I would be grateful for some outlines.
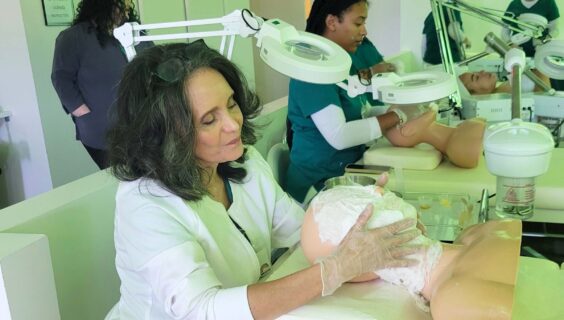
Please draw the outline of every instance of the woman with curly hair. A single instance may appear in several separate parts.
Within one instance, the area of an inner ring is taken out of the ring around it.
[[[112,34],[114,28],[126,22],[138,21],[131,0],[82,0],[78,6],[76,17],[71,26],[60,33],[56,41],[51,77],[53,85],[60,99],[66,114],[70,113],[76,128],[76,139],[80,141],[96,164],[101,169],[107,167],[106,143],[105,138],[108,125],[108,111],[116,98],[117,87],[127,60],[122,48]],[[152,45],[148,43],[143,43],[137,50]]]
[[[116,265],[121,281],[121,298],[105,319],[272,319],[306,303],[318,296],[330,294],[344,282],[368,270],[411,263],[403,257],[420,248],[406,248],[402,245],[416,236],[417,232],[399,233],[416,222],[404,220],[390,226],[367,231],[363,228],[367,215],[360,220],[333,256],[321,259],[313,266],[275,281],[258,283],[271,267],[271,253],[274,249],[294,246],[298,242],[304,210],[277,185],[267,163],[251,145],[257,140],[251,120],[261,111],[259,101],[236,66],[200,41],[188,44],[180,43],[153,47],[140,53],[126,68],[119,89],[114,126],[108,134],[111,171],[120,181],[117,193],[114,238],[116,249]]]
[[[300,202],[307,202],[306,196],[312,187],[318,190],[322,189],[326,179],[343,175],[347,164],[356,162],[362,157],[367,143],[379,138],[390,129],[416,118],[421,114],[414,108],[399,106],[390,112],[380,108],[370,109],[364,94],[353,98],[349,97],[347,91],[334,84],[317,84],[291,79],[289,85],[288,108],[288,141],[291,145],[290,160],[286,176],[286,191]],[[306,31],[322,36],[336,43],[351,55],[352,63],[349,74],[353,75],[374,65],[364,60],[366,46],[365,39],[367,34],[366,23],[368,16],[368,0],[316,0],[313,4],[306,26]],[[361,51],[357,53],[359,46]]]

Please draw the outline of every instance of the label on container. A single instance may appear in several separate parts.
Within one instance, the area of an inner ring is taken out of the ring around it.
[[[527,205],[531,204],[534,200],[535,194],[535,188],[534,183],[531,184],[517,185],[512,185],[504,184],[503,187],[505,191],[502,195],[503,197],[503,202],[504,202],[510,205]]]

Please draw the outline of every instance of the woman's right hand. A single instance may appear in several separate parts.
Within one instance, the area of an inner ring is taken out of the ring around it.
[[[405,219],[384,227],[368,230],[364,228],[372,213],[372,205],[368,205],[344,239],[331,256],[323,258],[320,262],[323,287],[322,296],[330,295],[345,282],[365,273],[387,268],[408,267],[418,262],[405,257],[424,249],[420,246],[406,246],[408,242],[421,234],[419,230],[403,231],[415,225],[416,221],[412,219]]]
[[[82,116],[91,112],[91,111],[86,104],[83,104],[81,105],[73,111],[72,110],[72,115],[77,118]]]
[[[396,67],[394,64],[386,62],[382,62],[372,66],[370,69],[373,75],[374,74],[383,73],[394,72],[396,71]]]

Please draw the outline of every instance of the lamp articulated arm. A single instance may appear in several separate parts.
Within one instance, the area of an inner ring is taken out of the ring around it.
[[[222,37],[222,41],[219,52],[223,54],[225,47],[226,37],[231,36],[227,57],[231,58],[234,41],[234,36],[248,37],[257,33],[260,29],[263,23],[263,19],[254,15],[249,10],[236,10],[231,13],[222,17],[218,18],[171,22],[149,24],[127,23],[115,29],[113,33],[115,38],[119,41],[125,50],[128,60],[130,60],[136,55],[134,46],[143,41],[150,41],[199,38],[215,37],[219,36]],[[200,32],[172,33],[157,35],[144,35],[142,31],[173,28],[179,27],[206,26],[209,25],[221,25],[222,29]]]
[[[228,15],[218,18],[149,24],[127,23],[114,30],[114,37],[119,40],[124,49],[129,61],[136,55],[135,45],[143,41],[150,41],[218,37],[223,37],[218,51],[230,60],[233,52],[235,38],[254,36],[257,40],[257,45],[260,49],[260,57],[271,67],[275,70],[290,77],[307,82],[325,84],[333,84],[346,79],[352,62],[350,57],[346,51],[334,42],[318,35],[296,30],[293,26],[279,19],[264,20],[246,9],[234,11]],[[146,35],[141,31],[192,26],[215,26],[214,30],[198,32],[172,33],[154,35]],[[228,36],[230,38],[226,53],[224,52]]]

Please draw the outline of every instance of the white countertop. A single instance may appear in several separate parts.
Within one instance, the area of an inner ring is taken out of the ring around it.
[[[431,320],[430,315],[417,307],[411,295],[404,289],[381,280],[376,280],[362,283],[344,284],[331,296],[317,298],[308,304],[294,310],[278,319],[282,320],[317,319],[329,320],[358,319],[366,320],[371,319],[400,320]],[[303,254],[301,247],[297,247],[294,251],[282,257],[273,267],[273,273],[264,280],[268,281],[275,280],[307,267],[309,263]]]
[[[395,191],[404,192],[456,193],[465,193],[477,201],[480,197],[483,188],[487,188],[490,195],[496,192],[496,177],[489,173],[486,167],[484,158],[482,157],[477,167],[472,169],[465,169],[457,167],[445,160],[434,170],[415,170],[403,169],[399,180],[400,175],[391,173],[388,188]],[[535,179],[536,188],[535,213],[543,217],[543,221],[564,223],[564,148],[558,148],[553,151],[549,168],[547,173]],[[495,205],[495,197],[489,200],[491,206]]]

